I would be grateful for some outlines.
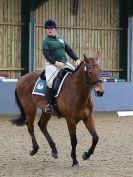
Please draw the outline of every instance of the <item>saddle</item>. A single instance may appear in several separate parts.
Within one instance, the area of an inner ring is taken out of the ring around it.
[[[56,77],[55,78],[53,82],[52,88],[54,93],[54,97],[57,97],[59,93],[61,87],[64,81],[64,80],[68,74],[72,74],[73,72],[74,71],[68,68],[66,68],[61,70],[60,70]],[[42,80],[46,80],[45,71],[45,69],[40,75],[40,77]]]
[[[61,115],[62,116],[59,110],[58,105],[56,101],[56,99],[54,99],[54,98],[58,96],[61,89],[63,83],[65,79],[68,74],[72,74],[73,71],[71,69],[67,68],[60,70],[53,82],[52,88],[53,90],[53,97],[54,95],[53,99],[53,107],[56,112],[56,113],[60,119]],[[41,73],[40,78],[46,82],[45,70]]]

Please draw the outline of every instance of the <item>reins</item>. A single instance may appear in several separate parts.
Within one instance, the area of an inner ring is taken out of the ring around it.
[[[84,81],[82,80],[78,77],[74,75],[75,72],[79,70],[79,69],[83,63],[85,61],[82,61],[78,67],[77,65],[77,68],[72,72],[73,73],[69,75],[76,77],[78,80],[84,84],[84,86],[90,89],[91,87],[97,83],[101,83],[104,82],[100,79],[96,80],[92,82],[87,83],[86,80],[90,80],[85,78],[87,77],[87,75],[86,77],[88,68],[92,68],[90,67],[94,66],[94,64],[92,65],[87,64],[87,67],[85,64],[86,68],[86,72],[84,69]],[[53,75],[51,77],[47,82],[48,83],[58,69],[53,73]]]
[[[102,83],[103,82],[102,79],[98,79],[93,81],[93,82],[91,82],[89,81],[89,78],[87,78],[88,76],[87,76],[87,70],[88,70],[88,68],[90,68],[96,65],[88,65],[89,67],[86,67],[86,70],[84,71],[84,83],[85,83],[86,87],[91,88],[94,85],[98,83]],[[86,80],[90,82],[86,82]],[[86,66],[86,65],[85,65]],[[87,79],[86,79],[87,78]]]
[[[92,82],[87,83],[86,80],[89,80],[89,79],[86,79],[87,76],[86,75],[87,74],[87,71],[89,67],[91,68],[92,66],[94,66],[94,64],[93,65],[90,65],[88,64],[87,66],[85,65],[86,66],[86,71],[84,70],[84,80],[81,79],[73,74],[74,74],[81,66],[82,65],[84,61],[81,62],[81,64],[75,70],[71,75],[77,78],[78,80],[83,83],[85,87],[89,88],[89,89],[92,88],[93,85],[97,84],[97,83],[102,83],[103,82],[102,79],[99,79]],[[87,67],[88,66],[88,67]]]

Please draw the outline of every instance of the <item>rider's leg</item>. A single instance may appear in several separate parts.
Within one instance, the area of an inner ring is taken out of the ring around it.
[[[45,110],[45,112],[52,112],[53,110],[53,105],[52,107],[53,99],[53,89],[48,87],[47,85],[46,90],[46,98],[47,104]]]
[[[53,91],[52,86],[54,78],[56,77],[60,69],[61,68],[59,68],[52,64],[46,61],[45,63],[46,71],[45,69],[46,73],[46,80],[47,84],[46,91],[46,95],[47,105],[45,109],[45,112],[52,112],[53,110],[52,104],[53,98]]]

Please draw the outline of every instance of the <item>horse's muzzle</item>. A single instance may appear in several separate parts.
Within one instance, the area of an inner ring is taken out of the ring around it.
[[[105,91],[95,91],[95,96],[101,97],[102,95],[103,97],[104,92]]]

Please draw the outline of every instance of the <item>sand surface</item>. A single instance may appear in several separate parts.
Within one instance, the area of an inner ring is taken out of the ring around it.
[[[48,128],[51,135],[56,144],[59,154],[59,158],[55,160],[51,155],[51,150],[48,145],[46,140],[40,130],[37,124],[39,116],[36,117],[35,126],[35,132],[38,143],[40,147],[38,153],[34,156],[30,156],[29,152],[31,149],[31,139],[27,130],[27,126],[19,127],[13,125],[8,121],[11,116],[0,116],[0,177],[64,177],[133,177],[133,116],[125,117],[117,117],[116,112],[102,112],[98,113],[94,113],[96,128],[98,134],[100,138],[94,154],[89,160],[85,161],[82,160],[82,156],[83,152],[89,148],[91,144],[91,137],[89,133],[82,122],[79,123],[77,127],[77,136],[78,140],[77,151],[77,156],[80,162],[81,167],[77,168],[73,168],[71,158],[70,156],[71,148],[69,136],[65,119],[58,119],[54,117],[50,120]]]

